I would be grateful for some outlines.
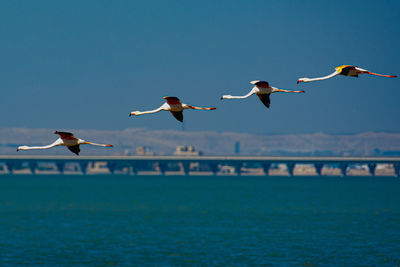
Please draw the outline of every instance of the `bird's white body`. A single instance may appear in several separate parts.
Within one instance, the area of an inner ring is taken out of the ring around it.
[[[279,92],[296,93],[304,93],[304,91],[296,91],[279,89],[275,87],[269,85],[268,82],[257,80],[249,82],[255,85],[248,94],[241,96],[224,95],[220,98],[223,99],[244,99],[249,97],[254,94],[256,94],[267,108],[269,108],[270,104],[270,102],[269,95],[273,93]]]
[[[356,66],[346,65],[341,65],[343,66],[336,67],[334,72],[329,75],[321,77],[313,78],[299,78],[297,82],[297,83],[304,82],[310,82],[324,80],[332,78],[338,75],[349,76],[354,77],[358,77],[358,75],[363,74],[367,74],[384,77],[392,78],[396,78],[398,76],[394,75],[378,74]]]
[[[111,145],[92,143],[94,142],[88,142],[84,140],[76,138],[78,139],[74,140],[68,140],[60,138],[59,138],[54,142],[46,146],[20,146],[16,149],[18,150],[22,150],[41,149],[48,149],[57,146],[65,146],[69,147],[70,146],[74,146],[84,144],[88,144],[98,146],[104,146],[104,147],[109,146]]]
[[[166,98],[166,102],[158,108],[153,110],[145,111],[134,111],[130,113],[130,116],[134,115],[137,116],[147,114],[151,114],[156,113],[162,111],[170,111],[176,119],[177,119],[182,122],[183,120],[183,115],[182,111],[186,109],[208,110],[215,110],[215,107],[198,107],[182,103],[180,101],[177,97],[164,97],[165,100]]]
[[[59,138],[51,144],[44,146],[19,146],[16,151],[24,150],[45,149],[49,149],[56,146],[65,146],[71,150],[74,153],[78,155],[80,151],[79,146],[79,145],[84,144],[107,147],[112,147],[112,145],[106,144],[101,144],[90,142],[85,141],[85,140],[74,137],[73,134],[64,132],[57,132],[56,130],[55,134],[59,134],[61,138]]]

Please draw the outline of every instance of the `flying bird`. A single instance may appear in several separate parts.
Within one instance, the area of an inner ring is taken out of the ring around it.
[[[183,110],[187,109],[208,110],[214,110],[217,108],[213,107],[198,107],[186,104],[180,102],[179,98],[172,96],[167,96],[162,98],[166,100],[167,101],[163,105],[158,108],[154,110],[146,111],[140,112],[142,111],[137,111],[131,112],[129,116],[135,115],[137,116],[145,114],[149,114],[156,113],[162,111],[170,111],[172,114],[178,121],[183,122]]]
[[[367,74],[385,77],[391,78],[395,78],[398,76],[394,75],[387,75],[374,73],[370,71],[360,68],[356,66],[346,65],[341,65],[343,66],[336,67],[334,72],[331,74],[323,77],[315,78],[302,78],[298,79],[297,83],[304,82],[310,82],[315,81],[324,80],[340,75],[355,77],[358,77],[359,74]]]
[[[108,147],[112,147],[112,145],[108,144],[99,144],[91,142],[88,142],[84,140],[74,137],[73,133],[65,132],[59,132],[57,131],[53,134],[57,134],[60,136],[56,141],[49,145],[45,146],[18,146],[17,151],[21,150],[42,149],[48,149],[57,146],[66,146],[69,150],[77,155],[79,155],[80,151],[80,145],[82,144],[86,144],[98,146]]]
[[[304,91],[296,91],[279,89],[274,87],[270,86],[268,82],[264,81],[255,80],[250,82],[251,84],[255,85],[249,93],[243,96],[222,95],[221,99],[244,99],[254,94],[256,94],[264,105],[268,108],[270,107],[270,97],[271,93],[281,92],[294,93],[304,93]]]

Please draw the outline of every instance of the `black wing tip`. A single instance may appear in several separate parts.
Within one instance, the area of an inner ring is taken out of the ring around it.
[[[182,111],[178,112],[175,112],[171,111],[171,113],[178,121],[183,122],[184,116],[183,117],[183,113]]]
[[[77,145],[71,146],[67,146],[68,149],[73,153],[77,155],[79,155],[80,151],[80,147],[79,144]]]

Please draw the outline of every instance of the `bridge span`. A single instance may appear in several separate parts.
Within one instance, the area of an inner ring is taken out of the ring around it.
[[[85,175],[89,164],[98,163],[104,163],[105,168],[107,168],[109,173],[121,172],[122,169],[128,174],[139,175],[145,172],[156,172],[163,174],[173,171],[188,175],[198,172],[197,174],[205,173],[218,174],[227,169],[235,171],[230,173],[238,175],[244,174],[244,169],[257,168],[262,170],[264,175],[269,175],[272,168],[278,165],[286,165],[287,175],[294,175],[294,171],[297,166],[304,165],[313,166],[316,175],[323,175],[322,169],[332,166],[340,171],[340,176],[347,176],[349,167],[353,165],[363,166],[367,168],[370,175],[375,175],[376,167],[380,164],[388,165],[393,171],[393,175],[400,176],[400,157],[280,157],[258,156],[68,156],[22,155],[0,155],[0,162],[8,170],[3,172],[11,174],[15,173],[22,168],[28,168],[33,175],[39,170],[41,164],[53,164],[59,173],[65,173],[65,167],[69,164],[73,164],[78,165],[81,173]]]

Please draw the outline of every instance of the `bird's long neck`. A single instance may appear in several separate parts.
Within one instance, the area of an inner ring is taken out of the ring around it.
[[[333,77],[339,74],[336,70],[335,72],[334,72],[331,74],[326,76],[313,78],[308,78],[303,81],[305,82],[309,82],[316,81],[325,80]]]
[[[163,110],[166,110],[167,106],[166,102],[165,104],[164,104],[158,108],[153,110],[145,111],[137,111],[136,114],[137,115],[151,114],[159,112]]]
[[[44,146],[22,146],[18,147],[18,150],[25,150],[42,149],[48,149],[56,146],[63,145],[63,142],[60,138],[58,139],[54,142],[51,144]]]
[[[249,97],[255,93],[255,89],[254,88],[247,94],[242,96],[238,96],[226,95],[222,96],[222,99],[244,99]]]
[[[53,147],[55,146],[50,145],[46,145],[48,146],[22,146],[24,147],[19,149],[23,150],[27,150],[42,149],[48,149]]]

